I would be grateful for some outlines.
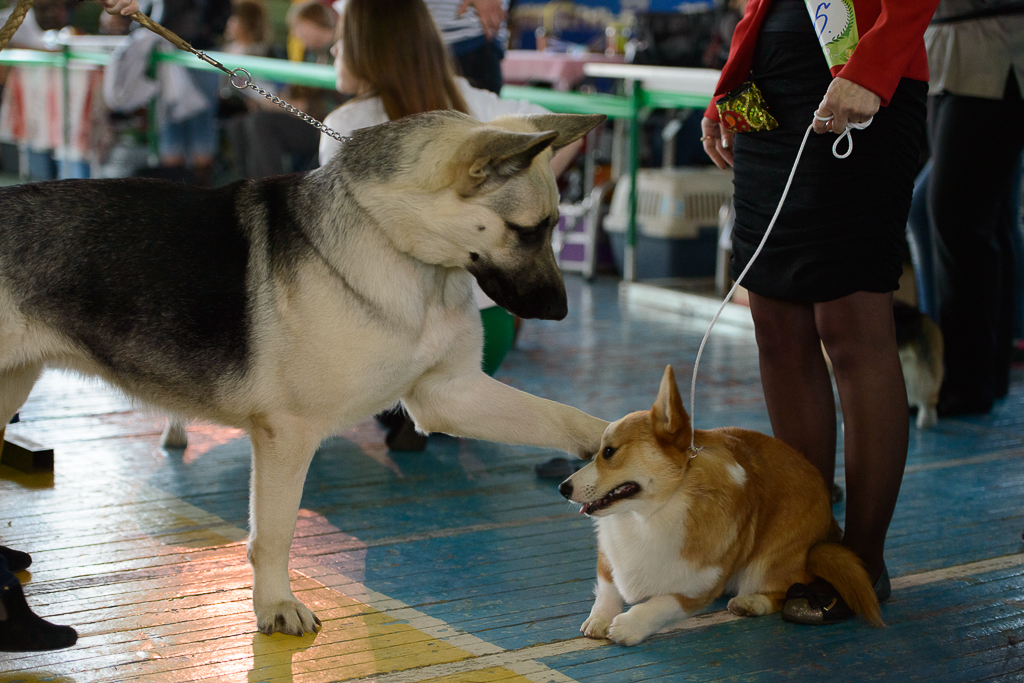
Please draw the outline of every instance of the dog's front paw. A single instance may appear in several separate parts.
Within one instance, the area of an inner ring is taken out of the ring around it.
[[[739,616],[746,616],[750,617],[767,615],[776,611],[772,602],[767,596],[759,594],[747,594],[749,595],[736,596],[729,601],[727,607],[730,612]]]
[[[935,405],[930,405],[918,404],[918,413],[916,421],[917,428],[921,430],[928,430],[936,426],[938,420],[937,409]]]
[[[184,424],[179,420],[175,418],[170,418],[162,434],[160,443],[162,448],[171,449],[183,449],[187,448],[188,442],[187,433]]]
[[[293,599],[278,602],[266,607],[256,609],[258,631],[268,635],[277,632],[290,635],[302,636],[306,633],[315,634],[321,629],[321,623],[314,613],[299,601]]]
[[[630,611],[616,616],[605,634],[607,638],[621,645],[632,646],[641,642],[654,632],[644,620],[630,615]]]
[[[600,614],[592,613],[581,626],[580,630],[586,637],[596,639],[606,638],[608,631],[613,619]]]
[[[589,462],[600,451],[603,435],[609,423],[603,420],[586,415],[588,422],[583,429],[575,452],[578,457]]]

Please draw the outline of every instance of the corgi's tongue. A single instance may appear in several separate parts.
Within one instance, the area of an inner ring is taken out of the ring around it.
[[[598,500],[583,504],[580,510],[580,514],[589,515],[610,505],[618,501],[634,495],[640,491],[640,486],[633,482],[627,482],[616,488]]]

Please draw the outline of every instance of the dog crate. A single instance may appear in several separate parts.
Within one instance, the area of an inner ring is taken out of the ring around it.
[[[702,277],[715,275],[719,219],[722,206],[729,203],[732,197],[732,173],[715,168],[644,169],[637,172],[637,209],[636,274],[638,278]],[[622,272],[628,222],[630,179],[624,176],[618,182],[612,199],[610,212],[604,219],[604,228],[609,237],[617,267]]]

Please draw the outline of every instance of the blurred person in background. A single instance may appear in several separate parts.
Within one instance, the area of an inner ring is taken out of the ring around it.
[[[320,132],[307,122],[285,111],[251,89],[242,91],[246,112],[229,120],[224,129],[239,173],[246,178],[257,179],[290,172],[309,170],[316,166]],[[330,49],[335,39],[338,20],[336,12],[314,0],[308,0],[291,6],[287,18],[291,34],[301,39],[306,48],[306,60],[321,63],[330,58]],[[339,103],[337,93],[314,87],[263,83],[264,89],[278,93],[286,101],[317,120],[322,120],[328,111]],[[253,0],[242,0],[236,4],[235,22],[232,30],[234,49],[252,50],[256,44],[246,34],[254,32],[261,23]]]
[[[223,51],[233,54],[256,56],[269,56],[271,51],[271,28],[264,5],[260,0],[235,0],[232,4],[232,13],[228,18],[225,28]]]
[[[55,650],[72,646],[77,642],[78,634],[74,628],[51,623],[35,614],[27,602],[21,583],[15,574],[26,570],[33,563],[30,554],[0,545],[0,652],[23,652]],[[110,15],[127,15],[138,11],[137,0],[97,0]],[[7,20],[7,16],[0,18],[0,25]],[[0,451],[3,447],[2,435],[0,436]]]
[[[507,16],[506,3],[501,0],[426,0],[426,4],[447,48],[454,59],[457,70],[472,86],[499,94],[503,83],[501,63],[505,50],[499,35]]]
[[[175,121],[167,117],[160,118],[159,152],[161,167],[173,169],[189,169],[201,185],[209,184],[215,157],[219,148],[216,116],[220,79],[216,72],[187,69],[187,76],[207,103],[195,113],[182,120]],[[155,0],[150,15],[152,19],[179,36],[198,50],[212,50],[220,43],[232,8],[230,0]]]
[[[925,35],[930,67],[929,136],[932,156],[925,201],[930,225],[937,318],[943,334],[945,374],[938,407],[939,416],[985,414],[1008,393],[1017,302],[1020,292],[1014,252],[1020,243],[1019,202],[1021,157],[1024,141],[1024,4],[1013,0],[942,0]],[[978,144],[976,140],[980,124],[992,129],[994,144]]]
[[[321,64],[330,64],[332,60],[330,50],[335,41],[338,18],[337,12],[316,0],[305,0],[294,4],[289,9],[286,18],[290,33],[301,42],[305,49],[303,61]]]
[[[500,99],[493,92],[474,87],[464,78],[455,76],[448,52],[423,0],[348,0],[341,22],[340,38],[334,48],[338,90],[354,98],[330,114],[323,123],[343,136],[355,130],[426,111],[452,109],[466,113],[481,121],[488,121],[504,115],[549,113],[546,109],[527,102]],[[484,331],[483,368],[487,374],[494,374],[511,348],[514,334],[514,317],[488,298],[474,281],[474,293]],[[398,451],[424,450],[428,437],[416,432],[412,421],[402,407],[377,416],[388,430],[386,442],[390,449]],[[581,140],[560,149],[550,161],[556,178],[568,167],[582,145]],[[320,165],[326,164],[337,151],[341,143],[324,133],[320,139]]]

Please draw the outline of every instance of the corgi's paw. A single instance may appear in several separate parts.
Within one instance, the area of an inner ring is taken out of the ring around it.
[[[632,646],[641,642],[657,630],[641,617],[635,615],[630,612],[623,613],[615,617],[607,631],[606,637],[611,640],[621,645]]]
[[[321,620],[303,604],[297,600],[292,599],[279,602],[262,608],[256,607],[258,630],[267,635],[277,632],[290,635],[301,636],[307,633],[315,635],[321,628]]]
[[[935,427],[938,421],[937,408],[933,405],[918,404],[918,414],[916,420],[916,425],[919,430],[927,430]]]
[[[749,594],[732,598],[728,603],[727,607],[730,612],[739,616],[747,616],[751,617],[767,615],[772,613],[776,610],[772,602],[767,596],[759,594]]]
[[[583,634],[589,638],[599,639],[606,638],[608,630],[614,618],[592,612],[590,616],[583,622],[580,629]]]

